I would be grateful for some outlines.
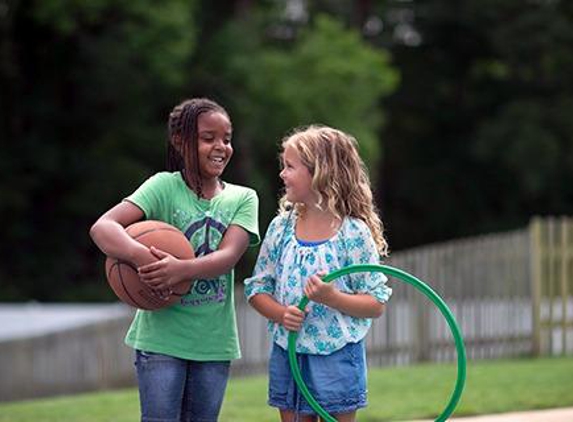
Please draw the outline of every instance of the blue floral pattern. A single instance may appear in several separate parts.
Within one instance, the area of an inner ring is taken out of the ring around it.
[[[306,245],[297,240],[294,230],[296,215],[282,214],[273,219],[267,230],[252,277],[245,279],[245,295],[247,299],[259,294],[268,294],[284,305],[298,305],[304,294],[303,287],[309,277],[321,271],[328,273],[352,264],[380,264],[380,258],[368,226],[361,220],[354,218],[345,218],[338,232],[325,242],[314,245]],[[358,342],[365,337],[372,323],[371,319],[353,317],[321,304],[310,302],[309,309],[298,337],[297,352],[326,355],[340,349],[348,343]],[[381,273],[357,273],[337,278],[332,281],[340,291],[350,294],[362,293],[369,294],[382,303],[387,302],[393,292],[386,284],[387,278]],[[288,349],[288,331],[280,324],[269,321],[269,329],[273,341],[284,349]]]

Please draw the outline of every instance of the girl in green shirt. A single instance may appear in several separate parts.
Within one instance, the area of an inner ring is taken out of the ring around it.
[[[149,178],[132,194],[102,215],[91,228],[90,234],[97,245],[106,255],[132,263],[138,269],[141,280],[162,294],[170,293],[178,283],[193,280],[190,290],[174,305],[154,311],[138,309],[125,340],[127,344],[135,349],[142,421],[217,421],[229,374],[230,361],[240,357],[233,297],[234,267],[249,245],[259,243],[258,220],[258,198],[254,190],[222,181],[221,176],[233,154],[231,122],[228,113],[218,104],[202,97],[182,102],[173,109],[168,119],[168,171],[158,173]],[[143,219],[164,221],[176,227],[186,235],[194,249],[196,258],[184,261],[154,247],[148,248],[134,240],[124,231],[126,226]]]

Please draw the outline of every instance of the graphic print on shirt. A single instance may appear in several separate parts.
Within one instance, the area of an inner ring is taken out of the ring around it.
[[[185,236],[190,240],[191,244],[198,245],[195,251],[197,257],[206,255],[214,251],[211,245],[218,245],[227,228],[224,224],[212,217],[206,216],[200,220],[193,222],[185,232]],[[212,303],[221,303],[225,301],[226,295],[226,277],[223,275],[219,277],[211,279],[199,279],[194,282],[191,289],[181,300],[181,304],[185,306],[197,306]]]

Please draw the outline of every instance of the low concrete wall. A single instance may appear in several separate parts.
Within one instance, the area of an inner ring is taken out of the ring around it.
[[[0,341],[0,401],[4,401],[72,393],[135,385],[132,350],[124,345],[123,340],[132,316],[125,316],[78,327],[32,337]]]

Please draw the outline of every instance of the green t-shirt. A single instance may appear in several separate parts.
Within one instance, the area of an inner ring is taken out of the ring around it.
[[[126,344],[136,349],[165,354],[185,359],[201,361],[220,361],[240,358],[240,352],[234,307],[234,273],[231,271],[216,278],[207,280],[196,280],[188,293],[181,298],[180,302],[168,307],[153,311],[138,310],[125,338]],[[197,257],[216,250],[228,227],[233,224],[242,227],[249,233],[251,245],[256,245],[260,240],[258,228],[258,197],[254,190],[225,182],[223,191],[210,200],[201,199],[186,185],[180,173],[160,172],[149,178],[130,196],[126,199],[141,208],[148,220],[162,220],[180,229],[190,241]]]

